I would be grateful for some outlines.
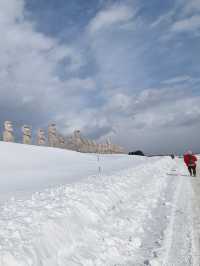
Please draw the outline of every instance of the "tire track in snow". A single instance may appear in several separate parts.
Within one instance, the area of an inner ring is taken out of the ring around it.
[[[165,234],[166,238],[164,245],[165,254],[161,266],[189,266],[194,265],[192,262],[192,219],[191,196],[191,186],[189,178],[180,174],[175,177],[178,178],[177,182],[177,186],[173,201],[173,204],[170,217],[170,221],[167,229]]]
[[[191,208],[193,208],[193,219],[192,223],[193,223],[192,235],[193,245],[192,244],[193,250],[193,266],[200,266],[200,192],[200,177],[199,166],[197,169],[197,177],[193,179],[194,178],[191,179],[192,187],[192,197]]]

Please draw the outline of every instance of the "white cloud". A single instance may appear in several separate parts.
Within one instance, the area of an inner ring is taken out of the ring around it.
[[[22,20],[23,18],[24,5],[24,1],[22,0],[17,1],[15,0],[5,1],[7,0],[1,0],[0,3],[0,24],[11,24],[16,22],[16,20]]]
[[[168,24],[172,22],[172,18],[175,14],[175,9],[174,9],[172,10],[171,10],[168,12],[158,17],[150,26],[153,28],[161,26],[163,24]]]
[[[196,13],[200,11],[200,1],[198,0],[187,0],[185,1],[184,12],[185,14],[189,14]]]
[[[73,47],[65,45],[61,45],[57,39],[51,38],[42,33],[36,31],[34,24],[24,17],[25,12],[23,0],[0,0],[0,31],[2,36],[0,44],[0,94],[1,92],[0,103],[5,112],[1,112],[1,120],[6,119],[18,119],[27,123],[36,121],[42,124],[48,123],[54,116],[60,112],[67,112],[66,103],[72,104],[77,101],[75,96],[68,97],[74,89],[83,87],[91,90],[95,84],[88,78],[81,80],[71,80],[68,82],[64,79],[60,78],[60,69],[66,73],[71,73],[79,69],[83,65],[82,57],[79,52]],[[64,61],[68,62],[66,66],[62,65]],[[69,109],[76,107],[68,106]]]
[[[134,13],[132,9],[128,6],[124,5],[115,5],[103,10],[99,11],[95,17],[90,21],[89,28],[89,32],[92,34],[102,29],[105,29],[111,26],[124,23],[129,21],[134,17]]]
[[[190,126],[195,123],[199,123],[200,107],[198,106],[200,102],[200,97],[189,97],[191,98],[176,99],[176,101],[169,101],[166,103],[163,101],[159,104],[153,106],[149,106],[149,108],[137,115],[135,119],[135,123],[137,124],[143,123],[144,127],[149,130],[153,128],[156,130],[160,130],[163,128],[167,130],[169,128],[173,130],[177,128],[181,131],[181,127],[183,131],[185,127]]]
[[[20,0],[0,0],[0,31],[2,36],[0,44],[0,96],[1,112],[1,119],[17,119],[26,123],[30,122],[42,126],[50,120],[54,120],[63,128],[63,132],[69,133],[77,127],[90,136],[102,139],[112,135],[115,142],[120,142],[129,149],[144,147],[148,150],[153,150],[153,141],[157,141],[157,150],[169,149],[185,142],[179,138],[188,140],[195,127],[199,129],[199,111],[200,101],[199,97],[191,97],[190,87],[178,88],[174,86],[182,82],[191,81],[189,76],[174,77],[163,82],[165,88],[146,90],[142,92],[136,92],[137,80],[148,81],[148,70],[145,65],[147,61],[143,59],[145,47],[142,42],[130,38],[129,33],[122,30],[128,27],[132,28],[134,12],[129,6],[121,5],[115,5],[99,12],[92,20],[87,28],[92,35],[86,35],[84,41],[89,47],[98,70],[94,78],[79,76],[78,72],[87,59],[74,47],[62,44],[57,39],[48,37],[44,34],[36,31],[33,23],[24,18],[24,2]],[[115,34],[116,42],[112,40],[112,36],[106,35],[104,30],[113,26],[120,26],[116,29],[123,31],[123,37],[127,34],[125,39],[119,34]],[[174,137],[168,141],[161,139],[167,134]],[[181,25],[176,25],[176,32],[180,31]],[[94,95],[97,87],[100,88],[95,99]],[[192,145],[195,145],[196,137],[191,140]],[[167,23],[172,23],[167,17]],[[172,131],[177,132],[173,136]],[[92,34],[98,32],[102,34]]]
[[[151,25],[151,28],[156,28],[158,29],[162,27],[162,34],[164,31],[163,37],[162,35],[161,40],[169,40],[173,37],[177,37],[177,34],[185,32],[195,34],[193,35],[198,35],[198,33],[200,29],[200,1],[198,0],[189,0],[191,1],[186,0],[182,1],[176,0],[173,5],[172,9],[158,17]],[[166,30],[163,29],[165,28]]]
[[[78,92],[80,93],[81,91],[84,92],[94,91],[96,88],[96,83],[93,79],[89,78],[83,79],[77,78],[74,78],[67,80],[65,83],[66,88],[70,89],[70,90],[73,94]]]
[[[96,118],[91,121],[91,127],[83,126],[84,131],[87,127],[86,133],[94,132],[94,127],[96,127],[103,132],[99,138],[101,141],[111,135],[114,142],[119,142],[127,148],[128,150],[141,148],[148,152],[156,152],[164,150],[167,152],[174,152],[178,149],[183,151],[189,147],[194,148],[200,148],[200,147],[197,143],[197,138],[200,125],[199,119],[200,113],[200,96],[191,96],[188,90],[179,88],[171,88],[149,89],[136,94],[137,93],[127,94],[121,93],[110,95],[110,97],[101,109],[95,110],[94,108],[91,116]],[[98,127],[98,121],[103,121],[101,128]],[[192,134],[193,138],[189,138]]]
[[[195,31],[200,29],[200,16],[198,15],[194,15],[194,16],[177,21],[172,25],[171,30],[173,32],[180,32]]]
[[[182,75],[184,76],[179,76],[171,78],[171,79],[165,80],[161,83],[163,84],[173,84],[185,82],[191,81],[193,80],[190,76],[186,75]]]
[[[127,110],[130,107],[131,103],[131,98],[127,95],[121,92],[122,93],[117,93],[108,99],[106,106],[107,113],[108,112],[112,111],[115,112],[119,112]]]

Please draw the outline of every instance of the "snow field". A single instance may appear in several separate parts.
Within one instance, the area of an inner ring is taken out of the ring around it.
[[[99,156],[55,149],[13,144],[0,143],[1,152],[0,157],[1,162],[0,171],[5,178],[0,179],[1,190],[0,219],[0,266],[140,266],[144,265],[155,266],[197,266],[197,249],[195,236],[196,232],[193,226],[193,204],[191,200],[194,196],[188,174],[181,160],[173,160],[167,157],[162,158],[158,157],[154,158],[120,155],[109,155]]]
[[[117,172],[108,176],[103,173],[98,173],[80,181],[48,189],[33,193],[32,196],[24,198],[17,197],[3,203],[0,210],[0,266],[57,266],[66,265],[70,266],[81,265],[87,266],[102,265],[130,265],[139,258],[135,255],[141,248],[142,244],[142,240],[145,234],[144,222],[151,216],[152,211],[157,205],[160,193],[166,188],[166,172],[172,164],[171,159],[152,159],[138,159],[138,166]],[[109,158],[104,157],[101,161],[102,172]],[[127,167],[127,162],[122,164]],[[114,159],[110,157],[110,162]],[[88,168],[88,164],[83,167]]]
[[[144,162],[144,158],[137,158],[132,156],[122,155],[101,155],[100,157],[94,154],[84,154],[71,151],[53,148],[11,143],[0,142],[0,171],[1,175],[0,182],[0,200],[18,194],[23,195],[27,193],[28,194],[42,190],[46,188],[73,183],[81,180],[93,175],[98,175],[100,170],[105,175],[111,174],[116,171],[139,165],[139,164]]]

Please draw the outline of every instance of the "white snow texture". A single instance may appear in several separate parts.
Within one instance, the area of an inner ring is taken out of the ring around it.
[[[191,204],[192,190],[189,178],[181,160],[173,160],[168,157],[159,157],[151,158],[123,155],[103,155],[87,154],[51,148],[0,142],[0,193],[0,266],[138,266],[142,265],[163,266],[184,266],[195,265],[193,256],[195,248],[193,239],[194,231],[192,225],[192,208]]]

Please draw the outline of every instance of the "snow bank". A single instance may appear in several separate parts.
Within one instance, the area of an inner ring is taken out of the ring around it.
[[[142,240],[144,236],[146,220],[150,218],[160,199],[167,185],[166,174],[174,163],[170,158],[138,158],[134,156],[118,155],[100,156],[99,161],[96,155],[83,154],[55,149],[21,145],[1,143],[1,172],[6,179],[1,178],[1,188],[2,192],[6,191],[15,196],[17,190],[21,190],[21,195],[26,194],[26,198],[14,197],[0,205],[0,266],[76,266],[80,265],[89,266],[96,266],[133,265],[133,261],[137,261],[137,253],[142,247]],[[38,189],[38,192],[30,192]]]
[[[0,194],[2,200],[3,194],[5,197],[21,192],[32,192],[44,189],[44,188],[53,187],[57,185],[76,182],[89,176],[96,175],[100,172],[103,174],[109,174],[118,170],[125,169],[143,162],[144,158],[137,158],[132,156],[122,155],[102,155],[98,157],[96,154],[84,154],[67,150],[29,145],[0,142],[0,171],[1,175],[0,182]]]

